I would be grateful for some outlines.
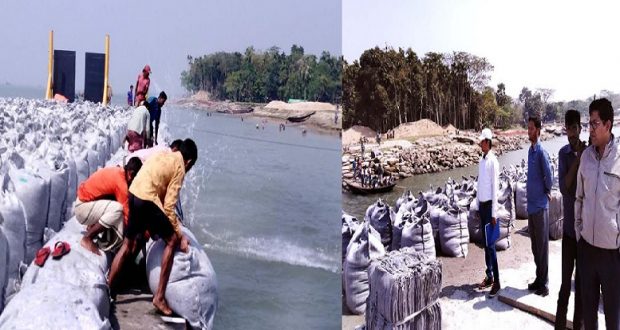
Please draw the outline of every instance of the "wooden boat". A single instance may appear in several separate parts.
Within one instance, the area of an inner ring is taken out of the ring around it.
[[[250,108],[231,109],[219,109],[215,111],[219,113],[230,114],[243,114],[253,112],[254,110],[253,108],[249,107]]]
[[[387,185],[379,186],[375,188],[367,187],[363,187],[360,183],[349,180],[345,180],[345,182],[352,193],[365,195],[366,194],[383,193],[391,191],[396,186],[395,182]]]
[[[306,114],[298,116],[291,116],[287,118],[288,121],[293,122],[302,122],[309,118],[311,116],[317,112],[315,111],[312,112],[307,114]]]

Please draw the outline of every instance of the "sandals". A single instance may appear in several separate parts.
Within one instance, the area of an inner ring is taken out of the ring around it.
[[[54,250],[52,254],[53,259],[59,260],[60,258],[70,252],[71,248],[70,249],[70,244],[67,242],[62,241],[58,241],[54,246]]]
[[[58,260],[71,251],[69,242],[59,241],[54,245],[54,251],[52,252],[49,246],[43,247],[37,251],[34,261],[35,264],[40,267],[43,267],[46,261],[51,254],[53,259]]]
[[[36,254],[34,262],[37,266],[42,267],[45,263],[51,252],[50,248],[46,246],[38,250]]]

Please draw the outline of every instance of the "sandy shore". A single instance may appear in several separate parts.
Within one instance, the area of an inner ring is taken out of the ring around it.
[[[223,101],[217,101],[209,100],[207,96],[200,93],[192,97],[173,100],[172,103],[178,106],[196,108],[207,111],[232,112],[229,116],[259,118],[277,124],[283,123],[288,127],[290,126],[299,127],[321,133],[340,134],[342,125],[342,108],[336,110],[336,106],[328,103],[314,102],[303,102],[290,104],[279,101],[274,101],[267,104],[261,103],[250,103]],[[304,115],[314,111],[315,113],[302,123],[295,123],[287,121],[287,117]],[[233,114],[235,111],[253,108],[252,112],[240,114]],[[339,113],[335,122],[335,112]]]

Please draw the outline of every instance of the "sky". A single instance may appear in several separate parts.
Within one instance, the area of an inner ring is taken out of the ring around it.
[[[490,85],[495,88],[499,82],[505,83],[508,95],[517,97],[524,86],[530,89],[549,88],[556,90],[551,101],[584,99],[598,93],[603,89],[620,92],[620,44],[617,37],[620,1],[537,1],[531,0],[509,1],[475,0],[388,0],[384,1],[366,0],[343,0],[343,56],[349,62],[359,58],[364,50],[375,47],[411,48],[421,57],[428,52],[450,53],[454,51],[463,51],[488,59],[494,68]]]
[[[115,96],[124,95],[147,63],[152,67],[151,89],[155,94],[164,89],[170,96],[179,96],[185,92],[180,83],[180,73],[188,68],[187,55],[200,56],[218,51],[243,52],[249,45],[262,52],[275,45],[288,54],[293,44],[301,45],[307,54],[319,55],[325,50],[336,56],[341,56],[341,0],[263,0],[157,1],[135,0],[130,1],[112,0],[103,1],[35,0],[3,0],[0,4],[0,83],[43,88],[47,83],[49,31],[54,29],[54,49],[76,50],[76,92],[84,89],[84,52],[104,53],[105,34],[110,34],[110,81]]]

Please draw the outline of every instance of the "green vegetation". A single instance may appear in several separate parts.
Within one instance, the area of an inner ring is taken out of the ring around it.
[[[564,102],[549,102],[554,90],[541,88],[532,91],[525,86],[516,100],[506,94],[506,86],[502,82],[495,88],[488,85],[493,67],[486,59],[464,52],[455,52],[451,54],[427,53],[422,59],[410,49],[375,48],[364,51],[359,60],[350,64],[345,62],[343,73],[343,129],[349,128],[354,125],[364,125],[381,132],[385,132],[403,123],[428,118],[443,126],[451,124],[460,129],[480,129],[485,126],[491,126],[497,128],[507,128],[526,123],[529,115],[539,115],[545,122],[554,121],[563,121],[563,113],[569,109],[575,109],[587,115],[589,104],[594,98]],[[601,91],[599,97],[608,97],[613,104],[620,104],[620,94],[615,94],[609,91]]]
[[[288,56],[277,47],[273,47],[263,53],[255,51],[253,47],[247,48],[244,54],[237,52],[232,53],[220,52],[195,58],[188,56],[189,70],[181,72],[181,81],[186,90],[193,93],[201,90],[206,91],[214,98],[220,100],[228,99],[234,101],[257,102],[268,102],[272,100],[302,99],[306,100],[336,103],[340,100],[342,92],[341,73],[344,59],[331,56],[329,52],[323,52],[319,58],[314,55],[304,54],[303,47],[293,45]]]

